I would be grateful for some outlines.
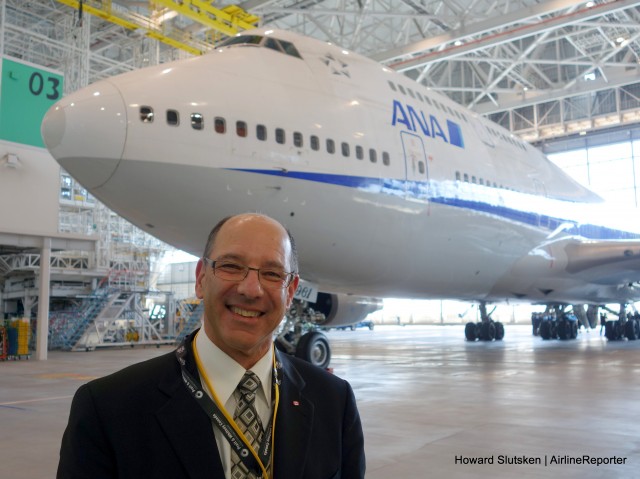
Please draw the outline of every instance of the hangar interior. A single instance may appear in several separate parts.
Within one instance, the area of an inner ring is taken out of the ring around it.
[[[204,53],[229,36],[250,27],[267,25],[323,39],[368,56],[503,126],[513,134],[538,146],[573,176],[612,201],[637,207],[640,201],[640,147],[637,124],[640,117],[640,12],[635,1],[489,1],[465,2],[416,0],[328,1],[251,0],[238,4],[230,2],[200,2],[199,8],[171,0],[136,1],[130,0],[0,0],[0,51],[4,60],[12,60],[64,77],[64,93],[70,93],[94,81],[136,69]],[[127,324],[133,323],[141,341],[164,342],[195,308],[188,300],[176,306],[171,293],[154,299],[162,312],[160,321],[148,311],[145,301],[157,284],[161,259],[169,247],[141,232],[99,204],[66,173],[44,159],[41,143],[3,135],[0,150],[0,198],[5,206],[0,223],[0,277],[3,283],[0,312],[7,318],[53,317],[48,347],[87,347],[87,338],[55,336],[80,308],[111,307],[108,317],[120,321],[99,332],[100,340],[116,344],[130,339]],[[38,292],[44,289],[40,266],[50,255],[50,312],[38,305]],[[108,293],[104,298],[85,297],[106,283]],[[2,114],[5,129],[16,110]],[[165,313],[179,310],[178,319]],[[3,76],[3,89],[11,80]]]

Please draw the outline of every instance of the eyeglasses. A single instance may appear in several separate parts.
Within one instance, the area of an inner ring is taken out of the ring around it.
[[[219,260],[215,261],[208,258],[202,258],[204,262],[212,268],[215,276],[223,280],[229,281],[240,282],[247,277],[250,270],[256,271],[261,285],[266,288],[275,289],[281,289],[287,287],[291,281],[295,273],[276,268],[254,268],[230,261],[226,260]]]

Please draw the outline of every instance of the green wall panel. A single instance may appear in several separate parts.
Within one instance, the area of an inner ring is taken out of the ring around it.
[[[2,62],[2,77],[0,93],[0,139],[40,147],[44,147],[40,131],[41,123],[46,111],[57,101],[62,97],[63,87],[63,76],[31,65],[4,58]]]

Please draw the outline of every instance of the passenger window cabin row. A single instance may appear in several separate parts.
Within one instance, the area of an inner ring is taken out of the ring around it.
[[[456,181],[462,181],[468,183],[476,184],[484,186],[502,189],[510,191],[518,191],[512,188],[503,186],[502,184],[498,185],[495,181],[493,182],[487,179],[473,175],[469,175],[468,173],[462,173],[459,171],[455,171],[455,177]]]
[[[325,139],[323,144],[317,135],[309,135],[308,139],[310,150],[319,151],[324,148],[326,152],[333,155],[339,151],[342,156],[349,158],[352,154],[352,145],[347,142],[337,142],[330,138]],[[385,151],[380,154],[375,148],[366,149],[360,145],[354,145],[353,154],[358,161],[366,158],[372,163],[377,163],[380,156],[383,165],[390,166],[391,162],[389,153]],[[205,130],[205,121],[203,115],[199,113],[190,113],[190,126],[195,130]],[[153,108],[143,105],[140,109],[140,120],[144,123],[153,123],[155,116]],[[213,121],[213,130],[219,134],[225,134],[229,131],[225,117],[215,117]],[[246,138],[250,134],[248,124],[244,121],[235,121],[235,133],[237,137]],[[166,110],[166,121],[168,125],[179,126],[180,122],[178,110]],[[267,126],[263,124],[256,124],[255,129],[256,138],[261,141],[267,141],[269,134]],[[273,134],[276,143],[283,145],[287,144],[287,131],[282,128],[275,128]],[[300,132],[294,131],[291,136],[293,145],[298,148],[305,147],[304,135]]]
[[[455,180],[491,187],[512,190],[512,189],[483,178],[455,171]],[[366,156],[372,164],[378,162],[378,151],[372,148],[367,151],[360,145],[356,145],[353,150],[357,160],[364,160]],[[144,123],[153,123],[155,116],[153,109],[144,105],[140,110],[140,120]],[[205,130],[203,114],[191,113],[190,118],[191,127],[196,130]],[[227,120],[223,117],[215,117],[213,123],[215,133],[222,134],[227,134]],[[245,138],[249,135],[249,128],[247,123],[239,120],[235,122],[235,132],[238,137]],[[179,113],[175,110],[166,110],[166,121],[169,126],[179,126]],[[255,130],[257,139],[261,141],[268,141],[268,130],[266,126],[258,123]],[[317,135],[309,135],[309,148],[314,151],[320,151],[323,146],[320,139]],[[274,131],[275,142],[279,144],[286,144],[286,130],[277,127]],[[304,135],[300,132],[294,131],[292,135],[293,146],[300,148],[304,147]],[[336,154],[338,148],[334,139],[326,138],[324,148],[330,154]],[[351,157],[351,145],[347,142],[340,142],[339,149],[342,157]],[[390,166],[390,156],[388,152],[382,151],[382,163],[386,166]],[[423,162],[419,162],[419,174],[425,174],[425,168]]]

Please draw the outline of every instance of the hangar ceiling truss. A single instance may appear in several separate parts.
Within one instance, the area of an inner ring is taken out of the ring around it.
[[[2,0],[2,52],[71,74],[68,88],[74,89],[95,80],[149,64],[171,60],[193,54],[149,34],[143,25],[133,29],[101,17],[82,16],[66,3],[105,4],[118,15],[152,20],[163,35],[189,40],[203,51],[233,32],[214,28],[216,21],[238,31],[255,24],[273,26],[330,41],[374,59],[484,115],[531,141],[635,122],[640,118],[640,0],[563,0],[250,0],[242,2],[191,0],[136,1],[132,0]],[[236,14],[233,21],[222,17]]]

